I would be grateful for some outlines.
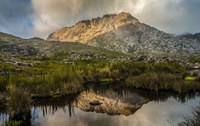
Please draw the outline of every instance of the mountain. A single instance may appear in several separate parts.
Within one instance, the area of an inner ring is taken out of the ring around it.
[[[95,19],[81,21],[71,27],[67,27],[59,30],[53,33],[48,36],[47,40],[51,41],[72,42],[79,42],[85,44],[110,50],[115,51],[126,53],[159,54],[173,54],[177,53],[184,54],[200,54],[200,41],[199,34],[192,35],[188,36],[184,35],[178,36],[168,34],[148,25],[141,23],[138,19],[134,18],[131,14],[123,12],[122,13],[116,14],[105,15],[101,18],[93,18]]]
[[[132,24],[133,24],[139,21],[138,20],[127,13],[121,13],[117,15],[113,14],[109,15],[105,15],[101,18],[95,18],[91,20],[84,20],[79,22],[75,25],[71,27],[68,28],[68,27],[62,29],[56,32],[51,34],[47,39],[48,40],[54,40],[65,41],[76,42],[87,43],[88,40],[90,40],[95,37],[103,34],[118,28],[125,25]]]

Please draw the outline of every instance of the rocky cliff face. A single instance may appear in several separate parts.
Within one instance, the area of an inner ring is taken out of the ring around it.
[[[51,34],[47,39],[47,40],[60,41],[65,42],[63,41],[74,42],[78,42],[85,43],[95,37],[100,35],[118,28],[121,26],[127,25],[130,24],[134,24],[139,21],[138,20],[130,15],[131,14],[125,13],[124,12],[117,15],[115,14],[108,15],[105,15],[101,18],[96,18],[89,20],[84,20],[79,22],[75,25],[71,27],[64,28],[58,31]]]
[[[179,53],[200,53],[200,43],[199,34],[194,35],[182,36],[176,36],[169,34],[165,33],[145,24],[139,22],[138,20],[128,13],[121,12],[123,13],[117,14],[106,15],[101,18],[97,18],[90,20],[82,21],[71,27],[64,28],[60,30],[49,35],[48,40],[55,40],[63,42],[79,42],[93,46],[98,47],[105,48],[110,50],[117,51],[125,53],[142,53],[149,54],[172,53],[170,54]]]

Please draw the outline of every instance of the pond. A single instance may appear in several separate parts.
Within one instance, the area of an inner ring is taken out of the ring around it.
[[[192,115],[192,112],[196,106],[200,105],[200,97],[199,93],[193,93],[182,95],[177,94],[172,92],[159,92],[157,93],[144,90],[129,89],[125,89],[117,86],[115,87],[106,85],[108,86],[94,86],[88,87],[82,92],[78,94],[57,98],[34,99],[32,107],[30,111],[31,115],[25,125],[40,126],[105,126],[162,126],[172,126],[176,125],[187,117]],[[9,120],[9,115],[1,113],[0,118],[0,125],[4,122]]]

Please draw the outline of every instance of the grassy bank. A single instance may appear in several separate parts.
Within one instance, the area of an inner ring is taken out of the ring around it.
[[[195,79],[191,81],[192,80],[185,80],[181,74],[174,73],[176,74],[171,73],[167,73],[163,72],[159,73],[153,72],[149,72],[151,73],[145,73],[138,76],[136,76],[130,77],[126,79],[126,83],[125,84],[130,87],[139,88],[149,89],[152,90],[156,91],[163,90],[172,90],[181,93],[183,93],[191,91],[195,91],[200,90],[200,82],[197,78],[195,81]]]
[[[180,65],[176,63],[157,63],[135,62],[120,62],[92,61],[77,61],[72,63],[64,64],[56,61],[46,60],[42,60],[37,64],[33,66],[15,66],[10,64],[0,63],[0,91],[7,91],[7,86],[12,86],[23,89],[31,94],[31,96],[38,97],[56,96],[68,94],[72,94],[81,91],[83,83],[92,82],[109,83],[114,81],[125,80],[126,84],[124,86],[132,87],[137,88],[144,88],[157,91],[161,89],[162,90],[167,90],[171,89],[179,92],[183,92],[191,90],[200,90],[199,82],[198,78],[191,81],[185,80],[185,75],[186,71],[185,67]]]

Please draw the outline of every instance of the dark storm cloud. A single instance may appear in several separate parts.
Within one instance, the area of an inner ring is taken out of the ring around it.
[[[117,13],[124,11],[129,12],[134,16],[144,23],[148,24],[166,32],[177,34],[187,33],[191,33],[200,32],[200,15],[199,17],[200,9],[200,0],[0,0],[0,30],[5,32],[14,33],[18,35],[25,36],[34,36],[45,37],[52,32],[66,26],[70,26],[80,20],[87,19],[104,15],[104,14]]]

